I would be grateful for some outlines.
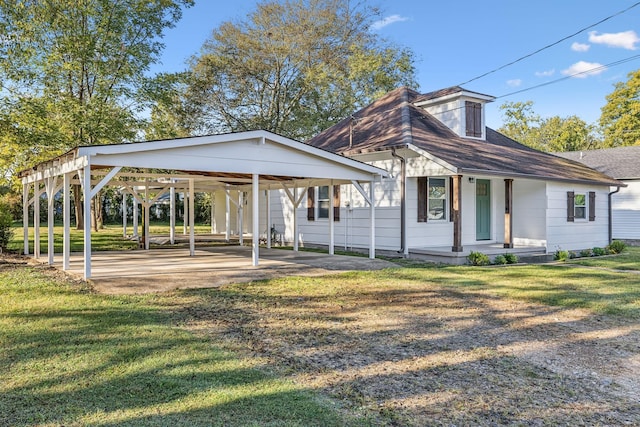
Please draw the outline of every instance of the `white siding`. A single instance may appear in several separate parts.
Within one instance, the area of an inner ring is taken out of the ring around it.
[[[420,248],[438,246],[452,246],[453,240],[453,229],[452,224],[449,220],[448,203],[444,204],[447,208],[446,221],[436,221],[418,222],[418,205],[417,178],[409,178],[407,181],[407,244],[409,248]],[[448,178],[446,184],[448,187]]]
[[[514,244],[537,245],[546,245],[546,212],[547,206],[546,183],[542,181],[520,180],[514,180],[513,193],[513,236]]]
[[[559,249],[566,250],[578,250],[596,247],[605,247],[608,243],[608,196],[609,188],[573,184],[547,183],[547,199],[548,203],[547,216],[547,252],[553,252]],[[596,202],[595,221],[581,220],[576,219],[574,223],[567,221],[567,191],[586,194],[590,191],[596,191]]]
[[[464,126],[464,102],[460,98],[456,98],[444,103],[434,104],[423,107],[428,112],[452,130],[461,137],[465,131]]]
[[[624,182],[629,186],[625,188],[620,188],[620,191],[612,196],[612,213],[613,221],[612,234],[614,239],[623,239],[636,240],[640,239],[640,180],[629,180]]]

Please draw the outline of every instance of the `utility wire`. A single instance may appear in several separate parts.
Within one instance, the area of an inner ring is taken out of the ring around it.
[[[458,86],[462,86],[508,67],[534,55],[552,47],[585,31],[594,27],[615,17],[625,13],[634,8],[640,5],[640,2],[637,2],[627,8],[605,18],[595,23],[581,29],[555,42],[545,46],[535,51],[521,57],[513,61],[478,76],[459,84]]]

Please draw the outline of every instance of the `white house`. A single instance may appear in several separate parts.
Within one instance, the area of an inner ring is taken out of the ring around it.
[[[617,239],[640,242],[640,146],[630,146],[613,148],[560,153],[555,153],[559,156],[580,162],[592,168],[600,171],[628,185],[612,195],[611,201],[612,217],[612,238]]]
[[[609,242],[608,199],[611,187],[619,187],[625,184],[580,163],[538,151],[520,144],[485,126],[484,106],[494,97],[455,87],[425,94],[403,87],[391,92],[308,141],[310,145],[385,169],[391,177],[374,184],[376,199],[376,248],[383,251],[398,252],[406,256],[440,255],[452,262],[462,262],[470,250],[498,253],[527,249],[541,253],[552,253],[559,249],[572,250],[606,246]],[[296,211],[300,239],[304,244],[327,245],[326,224],[332,210],[335,221],[336,245],[348,248],[364,248],[369,240],[369,231],[364,220],[367,216],[364,200],[351,185],[343,185],[331,195],[326,187],[308,187],[306,204]],[[291,240],[291,213],[274,206],[271,217],[276,229],[284,230]],[[286,200],[282,194],[276,194],[275,200]]]

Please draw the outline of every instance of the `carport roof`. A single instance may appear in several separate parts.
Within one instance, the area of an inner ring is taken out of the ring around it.
[[[192,176],[196,175],[221,182],[242,184],[250,182],[252,174],[258,174],[265,182],[277,182],[305,180],[319,186],[320,181],[332,179],[335,183],[357,181],[373,181],[388,176],[386,171],[358,161],[263,130],[122,144],[77,147],[63,155],[41,163],[20,173],[24,183],[32,182],[74,171],[90,166],[92,170],[115,167],[176,171]],[[152,175],[175,176],[175,172],[167,174],[147,174]]]

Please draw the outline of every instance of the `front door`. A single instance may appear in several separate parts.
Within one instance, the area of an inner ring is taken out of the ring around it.
[[[491,219],[491,197],[490,180],[478,179],[476,181],[476,240],[489,240],[491,237],[491,231],[490,227]]]

